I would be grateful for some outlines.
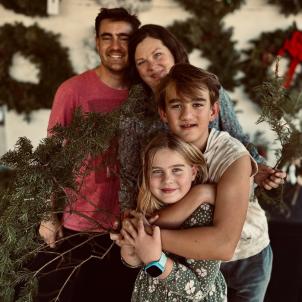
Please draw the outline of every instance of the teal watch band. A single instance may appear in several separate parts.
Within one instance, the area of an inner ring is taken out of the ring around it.
[[[167,257],[162,251],[160,259],[156,261],[153,261],[148,264],[144,267],[144,270],[153,277],[157,277],[163,273],[165,269],[165,266],[167,261]]]

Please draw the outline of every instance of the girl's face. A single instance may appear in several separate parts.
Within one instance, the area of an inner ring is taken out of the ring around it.
[[[151,165],[150,183],[149,184],[151,193],[159,200],[165,204],[172,204],[177,202],[181,199],[187,194],[191,187],[192,182],[195,178],[197,173],[197,168],[189,164],[179,152],[167,148],[163,148],[156,152]]]
[[[164,77],[175,63],[174,57],[169,49],[163,44],[161,40],[149,37],[147,37],[139,43],[136,48],[135,55],[135,59],[136,67],[140,76],[145,83],[155,92],[157,86],[158,86],[160,79]]]

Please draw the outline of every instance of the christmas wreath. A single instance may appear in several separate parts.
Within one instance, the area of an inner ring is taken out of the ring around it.
[[[268,3],[273,4],[279,5],[280,7],[280,13],[285,15],[287,16],[291,14],[295,14],[295,15],[302,11],[302,0],[296,0],[292,1],[284,0],[268,0]]]
[[[41,0],[37,1],[29,0],[0,0],[0,2],[5,8],[10,9],[18,13],[24,14],[30,16],[47,16],[47,0]]]
[[[0,54],[1,58],[0,73],[0,98],[3,103],[7,104],[8,109],[14,109],[19,113],[23,112],[27,114],[33,110],[51,107],[55,91],[61,82],[74,74],[68,55],[67,49],[62,47],[58,39],[58,35],[51,32],[48,32],[42,29],[36,24],[26,27],[21,23],[17,23],[13,25],[7,23],[0,27]],[[39,67],[39,83],[35,84],[26,82],[20,82],[14,79],[10,76],[9,69],[12,63],[13,57],[16,52],[20,52],[23,56]]]
[[[241,62],[241,68],[244,74],[243,78],[241,80],[245,90],[251,99],[253,101],[260,105],[261,105],[261,101],[254,88],[258,86],[262,83],[271,79],[273,74],[271,66],[275,62],[277,55],[289,57],[290,59],[289,69],[285,77],[284,86],[294,93],[302,89],[301,76],[302,78],[302,72],[294,76],[295,68],[299,62],[302,62],[302,33],[298,31],[296,25],[294,24],[287,29],[283,30],[280,29],[272,32],[263,32],[258,39],[251,40],[252,47],[242,52],[246,55],[246,59]]]
[[[222,18],[223,17],[227,14],[232,12],[237,9],[240,8],[243,3],[245,3],[245,0],[222,0],[210,1],[190,0],[176,0],[176,2],[180,3],[185,9],[191,12],[196,15],[201,16],[209,14],[218,17]]]
[[[168,28],[184,45],[189,53],[194,49],[198,49],[202,51],[202,56],[208,59],[210,63],[208,70],[218,75],[225,88],[232,91],[238,84],[238,81],[234,78],[239,70],[239,62],[240,54],[235,48],[235,42],[231,40],[232,32],[231,28],[225,29],[221,20],[226,14],[231,12],[240,7],[244,1],[237,0],[235,1],[216,1],[214,6],[212,2],[207,1],[191,0],[187,1],[183,0],[177,0],[184,8],[192,13],[194,16],[184,21],[176,21]]]

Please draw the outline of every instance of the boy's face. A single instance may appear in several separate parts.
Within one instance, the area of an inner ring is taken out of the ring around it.
[[[174,83],[170,83],[166,88],[165,111],[160,110],[160,114],[163,121],[168,123],[170,130],[176,135],[185,141],[193,144],[202,150],[205,148],[207,140],[209,134],[208,125],[218,115],[218,106],[217,102],[212,106],[210,102],[209,90],[204,86],[197,90],[194,96],[179,96],[176,92]]]

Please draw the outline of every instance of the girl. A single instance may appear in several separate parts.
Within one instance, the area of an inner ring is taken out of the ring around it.
[[[159,227],[154,227],[152,235],[147,234],[144,229],[143,221],[139,220],[138,229],[130,228],[129,234],[123,229],[122,234],[129,245],[122,245],[121,252],[123,261],[134,267],[143,263],[143,267],[136,280],[131,301],[226,301],[226,285],[219,268],[221,262],[213,260],[200,260],[184,259],[171,254],[162,253]],[[207,179],[207,166],[202,154],[198,148],[181,140],[172,134],[166,133],[161,133],[151,140],[145,149],[142,160],[142,181],[138,197],[137,210],[147,216],[153,215],[156,210],[176,203],[184,197],[190,190],[192,183],[201,183]],[[213,214],[213,205],[209,204],[209,200],[214,200],[214,194],[210,198],[206,198],[207,203],[199,201],[200,205],[184,223],[182,228],[190,228],[196,226],[211,226]]]

